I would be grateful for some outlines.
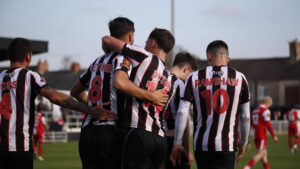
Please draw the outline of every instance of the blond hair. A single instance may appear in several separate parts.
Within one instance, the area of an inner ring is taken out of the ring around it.
[[[272,105],[272,98],[269,96],[265,96],[261,101],[262,104],[268,104]]]

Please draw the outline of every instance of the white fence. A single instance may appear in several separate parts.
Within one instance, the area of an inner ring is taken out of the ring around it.
[[[46,135],[44,135],[44,142],[53,142],[51,143],[56,142],[67,142],[68,140],[67,132],[61,132],[56,131],[52,132],[49,132],[49,137],[48,139]]]

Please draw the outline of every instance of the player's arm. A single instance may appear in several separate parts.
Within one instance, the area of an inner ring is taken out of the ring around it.
[[[188,113],[190,109],[191,103],[193,99],[193,85],[192,80],[193,74],[190,74],[185,83],[185,85],[184,90],[182,90],[180,103],[179,106],[177,113],[175,124],[175,129],[174,144],[172,152],[170,156],[170,159],[174,167],[175,166],[181,163],[181,155],[184,154],[189,158],[189,151],[187,155],[182,145],[182,142],[183,136],[188,118]],[[187,160],[190,161],[190,159]]]
[[[45,86],[40,89],[40,94],[48,99],[53,103],[66,108],[74,110],[79,112],[86,113],[93,115],[93,117],[99,118],[100,120],[111,119],[117,119],[117,115],[110,111],[104,109],[100,107],[93,107],[95,108],[90,107],[83,103],[78,102],[72,98],[62,93],[48,87],[49,86]]]
[[[70,91],[71,96],[72,96],[78,100],[80,102],[87,104],[88,102],[88,98],[85,92],[86,88],[87,89],[84,85],[83,86],[79,80],[74,84],[74,85]]]
[[[188,157],[188,162],[187,160],[188,164],[187,165],[191,166],[193,162],[194,159],[192,153],[190,149],[190,129],[189,124],[190,126],[190,119],[188,114],[188,117],[184,133],[183,138],[183,144],[184,148],[187,153]]]
[[[111,50],[115,51],[119,53],[121,53],[124,45],[125,45],[125,42],[116,38],[115,38],[111,36],[104,36],[102,39],[102,49],[106,52],[111,51]]]
[[[270,110],[266,110],[263,114],[264,121],[266,126],[268,129],[270,133],[274,139],[275,142],[278,142],[278,140],[277,136],[276,136],[270,121],[270,113],[271,115]]]
[[[133,82],[129,80],[128,75],[127,73],[121,70],[119,70],[114,73],[114,87],[118,90],[122,91],[124,93],[133,97],[152,102],[153,104],[163,106],[168,100],[168,96],[167,94],[163,94],[163,89],[152,92],[146,90],[138,87]]]
[[[241,105],[241,109],[240,122],[240,131],[241,135],[239,149],[236,161],[239,162],[240,160],[243,156],[245,152],[247,144],[248,144],[248,140],[250,132],[250,103],[249,101]]]

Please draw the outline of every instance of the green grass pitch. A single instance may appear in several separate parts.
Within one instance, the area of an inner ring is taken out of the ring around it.
[[[34,160],[34,169],[81,169],[81,164],[78,151],[78,142],[70,142],[66,143],[45,143],[43,147],[44,147],[44,157],[45,161]],[[300,169],[300,151],[296,154],[291,154],[288,147],[288,138],[285,134],[279,137],[279,143],[275,144],[271,137],[268,138],[268,156],[269,164],[271,169]],[[236,165],[235,169],[242,169],[243,166],[247,164],[247,163],[256,152],[255,146],[251,138],[251,146],[250,150],[247,150],[245,155],[243,159]],[[261,162],[259,162],[251,169],[263,169]],[[194,162],[192,169],[196,169],[196,166]]]

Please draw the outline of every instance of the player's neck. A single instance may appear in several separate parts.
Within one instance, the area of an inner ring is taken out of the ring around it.
[[[182,75],[181,77],[181,72],[179,68],[177,66],[173,66],[170,70],[170,72],[176,76],[181,79],[183,79]]]
[[[222,61],[218,60],[214,60],[216,61],[211,61],[210,64],[212,66],[227,66],[227,62]]]
[[[163,50],[159,49],[155,49],[157,50],[153,50],[153,54],[157,56],[165,63],[166,54]]]
[[[22,68],[26,69],[27,68],[27,64],[24,62],[13,62],[15,63],[11,63],[10,68],[14,69],[17,68]]]

